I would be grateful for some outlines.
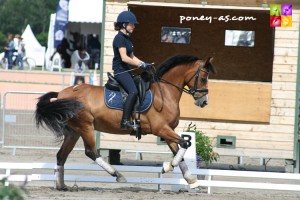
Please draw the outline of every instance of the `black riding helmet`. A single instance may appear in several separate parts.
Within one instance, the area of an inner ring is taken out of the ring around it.
[[[138,22],[135,15],[132,12],[128,11],[124,11],[120,13],[117,18],[117,22],[116,22],[118,27],[121,28],[125,28],[126,32],[128,32],[127,30],[127,26],[129,23],[134,24],[138,24]],[[122,25],[125,24],[125,27]]]

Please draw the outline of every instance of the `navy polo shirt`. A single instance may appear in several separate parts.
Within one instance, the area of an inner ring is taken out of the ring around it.
[[[126,48],[126,55],[130,57],[132,53],[134,48],[129,36],[128,36],[120,31],[119,31],[117,35],[115,37],[113,41],[113,49],[114,53],[113,62],[113,67],[114,73],[118,73],[131,69],[130,65],[122,61],[121,56],[119,50],[119,48],[124,47]]]

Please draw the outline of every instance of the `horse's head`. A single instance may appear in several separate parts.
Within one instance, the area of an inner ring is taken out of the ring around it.
[[[199,65],[197,61],[191,70],[191,76],[186,77],[186,84],[189,88],[189,92],[193,97],[195,100],[195,105],[202,107],[204,107],[209,104],[208,103],[208,81],[209,73],[211,73],[215,74],[216,72],[215,68],[212,64],[212,62],[213,58],[211,57],[204,61],[200,60],[200,64]]]

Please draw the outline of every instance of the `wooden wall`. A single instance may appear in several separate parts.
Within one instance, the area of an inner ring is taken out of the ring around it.
[[[222,9],[204,8],[200,5],[193,7],[179,7],[153,6],[149,3],[135,4],[129,4],[129,9],[137,16],[139,23],[131,36],[134,44],[135,54],[142,60],[156,63],[156,66],[163,62],[168,57],[178,54],[190,54],[195,55],[203,59],[214,56],[214,64],[217,68],[218,74],[210,74],[210,79],[225,80],[258,81],[256,82],[272,82],[273,49],[274,33],[274,29],[269,27],[270,21],[270,11],[265,9]],[[226,30],[235,30],[254,31],[255,35],[254,47],[232,46],[225,46],[225,34]],[[161,42],[162,27],[190,28],[190,44],[185,44],[167,43]],[[218,20],[225,16],[235,16],[242,17],[246,16],[255,18],[255,20],[229,20],[226,22],[223,20]],[[207,20],[192,20],[188,21],[184,20],[180,22],[180,19],[184,17],[201,17],[212,17],[211,21]],[[149,17],[153,12],[156,15]]]
[[[220,121],[231,121],[237,123],[264,123],[268,124],[270,121],[270,117],[272,85],[268,83],[248,82],[234,81],[221,81],[209,80],[209,105],[202,109],[194,105],[194,100],[191,96],[184,93],[180,101],[181,115],[182,119],[198,119]]]
[[[210,120],[182,119],[176,131],[182,131],[190,122],[194,122],[198,128],[205,132],[210,137],[215,138],[219,135],[236,136],[237,140],[235,149],[218,148],[214,149],[221,155],[251,156],[252,157],[278,158],[293,159],[294,141],[294,128],[295,114],[296,92],[296,82],[297,70],[300,11],[293,8],[293,27],[285,28],[276,28],[275,32],[274,59],[273,63],[272,88],[270,112],[270,122],[265,124],[238,122],[222,122]],[[113,55],[112,48],[112,39],[116,33],[113,29],[113,23],[120,12],[127,9],[127,1],[121,2],[108,1],[106,5],[105,40],[104,45],[104,72],[111,71],[111,63]],[[113,138],[111,135],[102,134],[101,143],[101,148],[117,148],[121,146],[127,149],[154,150],[165,150],[169,149],[164,145],[163,146],[151,145],[151,143],[156,143],[156,138],[152,136],[144,136],[142,140],[137,142],[135,138],[127,136],[121,139],[120,143],[120,137]],[[244,3],[238,4],[245,7]],[[233,1],[235,2],[247,2],[245,1]],[[194,6],[191,4],[184,6]],[[204,108],[201,112],[206,112]],[[179,7],[184,4],[178,4]]]
[[[293,4],[293,5],[295,8],[299,8],[300,4],[299,0],[150,0],[152,1],[141,0],[144,2],[153,2],[168,3],[172,3],[191,4],[201,4],[202,1],[207,2],[207,5],[213,5],[232,6],[255,6],[260,7],[261,5],[266,3],[267,4]],[[127,0],[109,0],[106,2],[115,3],[126,3],[129,1]]]

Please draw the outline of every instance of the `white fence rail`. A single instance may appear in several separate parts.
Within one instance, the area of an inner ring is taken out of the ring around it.
[[[236,171],[221,170],[199,169],[192,169],[191,173],[195,175],[206,175],[208,180],[198,180],[201,186],[208,187],[208,193],[211,193],[211,188],[214,187],[241,188],[252,189],[271,190],[294,191],[300,191],[300,182],[296,184],[271,183],[270,180],[274,179],[281,180],[300,181],[300,174],[277,173],[271,172],[258,172]],[[0,169],[6,170],[4,174],[0,174],[0,179],[6,177],[8,178],[8,182],[21,181],[55,181],[55,177],[52,170],[48,175],[47,173],[43,174],[15,175],[13,170],[18,170],[19,174],[21,169],[26,170],[26,174],[29,174],[28,170],[36,171],[36,169],[43,169],[54,170],[56,164],[52,163],[4,163],[0,163]],[[157,174],[157,178],[137,177],[126,177],[128,182],[126,183],[145,184],[157,184],[159,189],[161,189],[160,185],[187,185],[186,181],[182,178],[175,178],[163,177],[165,176],[161,171],[161,167],[135,166],[113,166],[121,172],[135,172],[134,175],[141,173],[152,173]],[[96,182],[115,183],[116,181],[115,177],[107,176],[83,175],[65,175],[65,181],[82,182]],[[104,170],[95,164],[65,164],[65,170],[103,171]],[[226,177],[234,177],[245,178],[245,181],[226,181]],[[256,181],[254,182],[248,181],[248,183],[246,178],[257,178],[260,182]],[[173,173],[178,174],[180,170],[176,169]],[[218,177],[218,179],[224,179],[222,180],[213,180],[214,177]]]

